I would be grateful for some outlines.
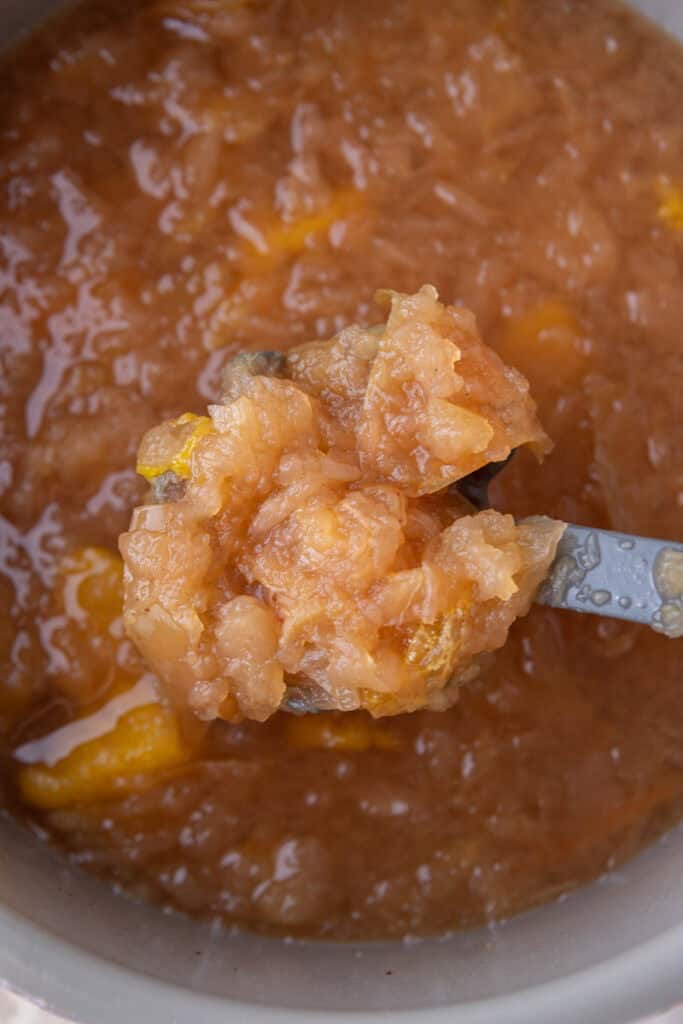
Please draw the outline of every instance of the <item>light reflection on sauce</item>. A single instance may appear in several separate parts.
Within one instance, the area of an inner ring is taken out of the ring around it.
[[[121,717],[135,708],[158,702],[153,676],[145,673],[129,690],[115,697],[89,716],[75,720],[47,735],[23,744],[14,751],[14,759],[23,764],[43,764],[51,768],[68,756],[73,750],[87,742],[101,737],[112,731]]]

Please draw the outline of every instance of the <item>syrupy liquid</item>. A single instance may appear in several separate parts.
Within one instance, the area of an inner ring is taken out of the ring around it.
[[[683,696],[676,644],[648,630],[539,608],[515,628],[509,644],[448,713],[403,715],[373,733],[362,719],[345,737],[279,715],[266,725],[216,726],[190,753],[157,722],[169,758],[152,772],[123,775],[116,790],[76,788],[51,809],[28,803],[16,750],[76,719],[84,722],[135,684],[145,670],[122,631],[117,605],[115,542],[145,488],[133,471],[137,441],[151,423],[202,407],[217,395],[220,367],[238,348],[281,348],[377,317],[370,303],[377,287],[411,291],[430,280],[445,300],[474,308],[483,337],[528,376],[556,450],[541,468],[521,454],[495,484],[494,503],[502,509],[681,540],[683,499],[682,343],[683,301],[683,61],[680,49],[611,2],[516,0],[260,3],[162,2],[91,3],[45,29],[0,68],[0,555],[0,708],[3,790],[7,805],[48,831],[83,866],[162,903],[273,931],[347,938],[434,932],[502,916],[551,897],[621,861],[679,817],[683,802]]]

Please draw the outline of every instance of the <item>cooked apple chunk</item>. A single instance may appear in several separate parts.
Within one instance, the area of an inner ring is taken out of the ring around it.
[[[450,486],[487,463],[505,459],[516,446],[531,445],[540,457],[551,447],[538,421],[526,381],[483,344],[471,312],[442,305],[434,288],[425,285],[417,294],[380,293],[379,300],[390,308],[386,325],[348,328],[329,341],[308,343],[285,353],[245,353],[226,366],[222,401],[200,417],[187,414],[148,431],[140,446],[137,470],[151,482],[151,502],[137,509],[119,545],[125,561],[125,624],[129,634],[173,701],[203,719],[266,719],[278,709],[289,691],[304,692],[320,709],[366,709],[377,717],[425,708],[442,709],[456,701],[460,684],[477,673],[480,655],[503,645],[513,619],[525,613],[554,555],[563,525],[540,517],[520,522],[493,510],[478,512]]]

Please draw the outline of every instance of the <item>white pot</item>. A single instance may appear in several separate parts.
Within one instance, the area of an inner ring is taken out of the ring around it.
[[[378,1024],[401,1015],[412,1024],[584,1024],[623,1024],[683,1001],[683,830],[679,830],[618,872],[558,902],[517,918],[494,930],[478,930],[441,942],[357,946],[287,943],[245,936],[214,936],[208,927],[132,903],[72,869],[8,821],[0,823],[0,983],[84,1024],[222,1024],[348,1020],[352,1013],[355,1024]],[[56,0],[0,0],[0,41],[10,38],[57,4]],[[683,38],[683,0],[641,0],[634,5]]]

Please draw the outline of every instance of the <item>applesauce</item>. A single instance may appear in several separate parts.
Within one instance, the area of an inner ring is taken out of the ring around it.
[[[516,523],[511,515],[475,507],[457,487],[472,471],[504,463],[525,444],[541,459],[552,447],[537,418],[526,380],[480,340],[472,312],[441,304],[433,286],[425,285],[412,296],[388,291],[375,298],[389,309],[386,322],[364,329],[354,324],[331,339],[297,346],[286,352],[240,353],[225,365],[220,399],[202,417],[187,413],[150,429],[139,444],[136,471],[151,483],[145,504],[137,507],[118,544],[124,563],[124,628],[176,710],[206,721],[266,720],[278,711],[367,711],[377,718],[424,709],[441,712],[457,702],[461,686],[476,677],[487,654],[504,646],[511,624],[527,611],[554,558],[565,525],[538,515]]]
[[[115,544],[147,487],[134,468],[139,439],[155,424],[217,401],[224,364],[238,351],[293,347],[375,319],[372,294],[386,286],[409,293],[430,280],[447,302],[472,308],[485,341],[527,377],[554,450],[541,467],[523,451],[494,483],[494,506],[519,518],[532,514],[680,540],[683,499],[683,417],[680,411],[683,231],[683,62],[679,47],[609,0],[267,3],[190,0],[94,1],[43,28],[0,67],[0,752],[2,804],[88,870],[144,898],[194,914],[282,934],[351,939],[434,933],[502,917],[553,897],[612,868],[680,819],[683,808],[683,702],[676,645],[643,628],[534,607],[450,710],[374,720],[363,712],[189,728],[167,707],[123,629],[121,564]]]

